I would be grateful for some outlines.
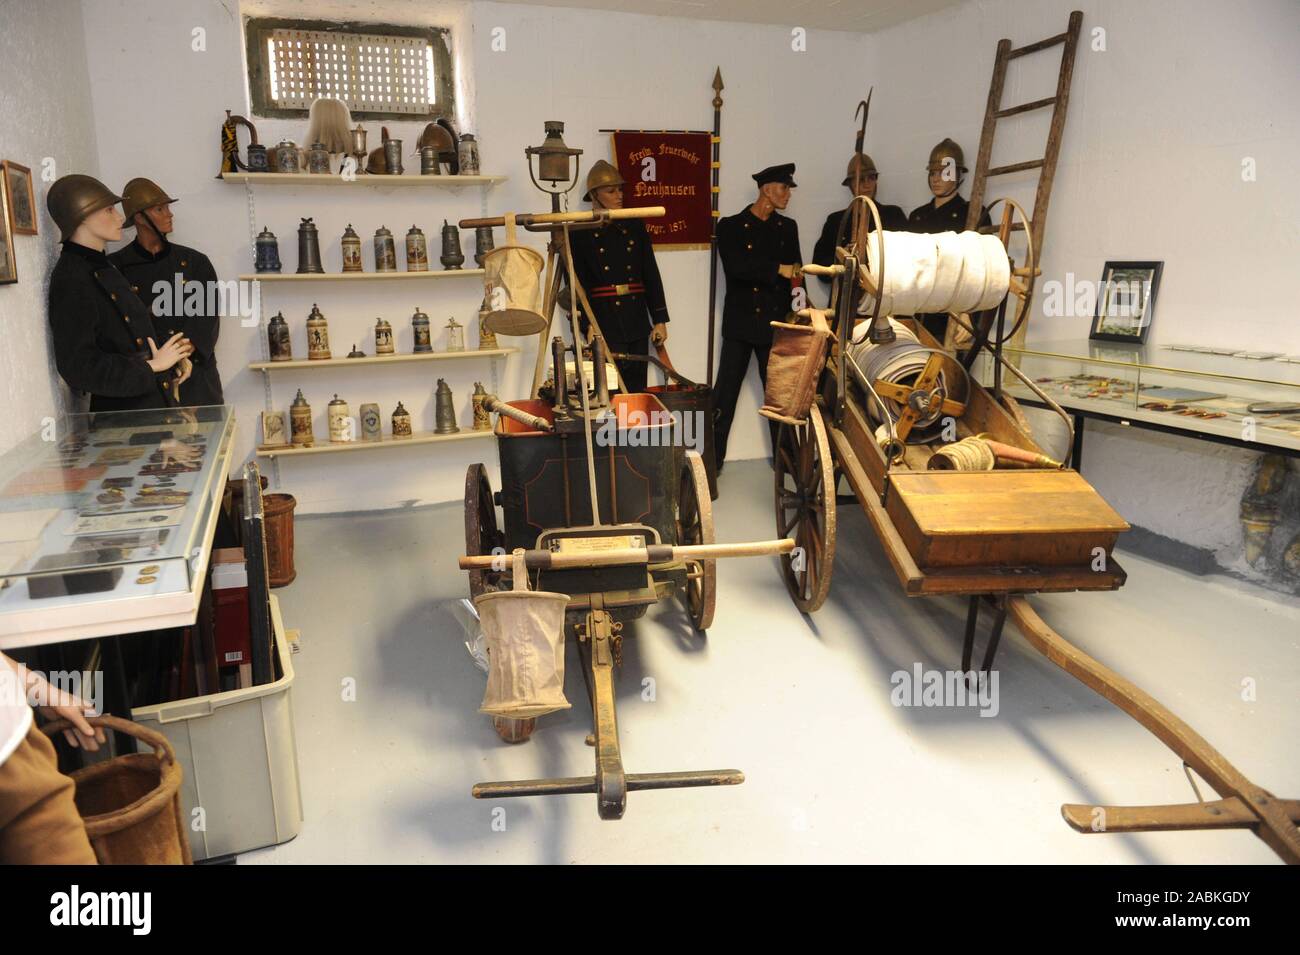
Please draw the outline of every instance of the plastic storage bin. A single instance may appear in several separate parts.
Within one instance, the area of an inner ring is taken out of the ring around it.
[[[133,720],[161,732],[171,743],[184,773],[180,795],[194,860],[198,861],[288,842],[301,831],[302,809],[294,724],[290,696],[294,673],[277,598],[270,596],[274,640],[281,676],[265,685],[132,709]],[[196,808],[202,808],[204,827],[195,832]]]

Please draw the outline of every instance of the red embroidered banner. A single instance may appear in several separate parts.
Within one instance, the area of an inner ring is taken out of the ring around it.
[[[616,131],[612,134],[615,163],[626,182],[624,189],[624,206],[630,208],[664,206],[668,213],[662,218],[644,220],[654,246],[660,249],[709,249],[711,233],[711,137],[709,133]]]

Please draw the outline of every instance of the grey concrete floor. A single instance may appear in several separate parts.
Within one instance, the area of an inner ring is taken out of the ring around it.
[[[572,647],[565,688],[573,709],[542,718],[533,739],[515,747],[502,743],[477,709],[484,685],[449,606],[466,593],[465,575],[454,567],[464,539],[459,504],[417,510],[299,519],[297,526],[297,581],[279,592],[286,625],[303,631],[293,695],[305,817],[300,836],[288,844],[240,856],[240,863],[670,863],[674,862],[1267,863],[1275,856],[1248,832],[1079,835],[1064,824],[1061,803],[1138,805],[1195,801],[1179,760],[1133,720],[1040,657],[1009,624],[999,655],[999,712],[988,719],[972,708],[897,707],[891,703],[891,673],[958,667],[965,604],[957,599],[905,599],[860,508],[843,506],[831,598],[810,618],[795,611],[771,558],[719,561],[719,613],[706,638],[696,637],[677,603],[663,603],[630,627],[618,689],[624,761],[630,772],[725,768],[744,770],[744,785],[719,789],[632,793],[623,821],[601,822],[592,796],[540,797],[491,802],[470,799],[476,781],[590,774],[589,709]],[[1063,635],[1170,706],[1256,782],[1281,796],[1300,797],[1300,609],[1294,601],[1230,579],[1197,577],[1121,553],[1130,580],[1120,592],[1033,597],[1035,608]],[[748,540],[772,535],[771,472],[764,461],[729,464],[715,508],[719,541]],[[355,680],[356,701],[342,698],[346,679]],[[1242,699],[1246,680],[1253,681],[1254,700]]]

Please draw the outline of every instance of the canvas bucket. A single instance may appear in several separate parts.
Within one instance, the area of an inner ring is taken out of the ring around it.
[[[563,594],[527,590],[527,573],[519,559],[515,561],[513,590],[482,594],[474,600],[488,651],[488,680],[480,712],[499,717],[519,719],[532,718],[571,707],[564,694],[564,617],[569,597]]]
[[[806,421],[821,372],[825,364],[830,329],[825,317],[828,311],[817,309],[804,309],[797,316],[809,320],[806,324],[772,322],[773,340],[768,357],[764,404],[759,413],[773,420],[793,425],[801,424]]]
[[[542,256],[534,249],[517,244],[515,214],[506,214],[506,244],[489,251],[483,258],[485,291],[490,310],[485,323],[496,334],[519,336],[537,334],[546,328],[548,323],[541,313],[540,277],[544,264]]]

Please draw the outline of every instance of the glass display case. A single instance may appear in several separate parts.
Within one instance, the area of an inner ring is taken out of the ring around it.
[[[1237,352],[1193,346],[1147,345],[1143,346],[1072,340],[1033,343],[1020,348],[1004,347],[1004,355],[1053,400],[1078,419],[1101,419],[1267,451],[1300,455],[1300,356],[1288,356],[1267,352]],[[1022,383],[1004,372],[1001,383],[1007,392],[1025,404],[1040,407],[1043,403]],[[980,355],[978,378],[986,387],[994,382],[992,356]]]
[[[206,570],[210,542],[230,465],[234,420],[228,406],[69,415],[54,421],[0,458],[0,638],[33,634],[48,627],[81,626],[80,637],[115,632],[113,622],[141,622],[149,617],[146,598],[193,597]],[[190,599],[173,600],[151,605],[163,612],[188,612]],[[121,608],[104,608],[104,602],[121,602]]]

